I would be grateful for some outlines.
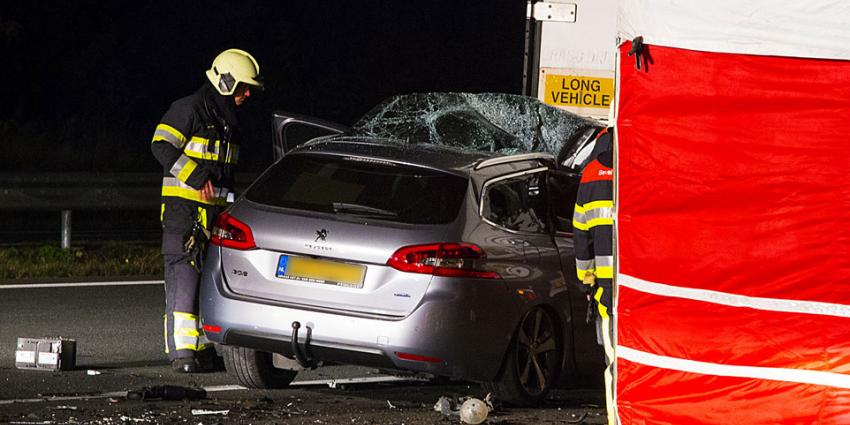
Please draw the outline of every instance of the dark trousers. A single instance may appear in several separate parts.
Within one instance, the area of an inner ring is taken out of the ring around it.
[[[162,250],[164,260],[165,288],[166,300],[165,304],[164,325],[165,350],[170,360],[187,357],[192,357],[198,352],[210,347],[204,335],[199,322],[198,296],[200,281],[200,266],[206,254],[203,249],[204,241],[197,239],[204,237],[196,230],[198,225],[209,230],[220,208],[182,201],[164,201],[162,213],[162,225],[163,229]],[[195,246],[187,246],[191,237],[195,237]]]

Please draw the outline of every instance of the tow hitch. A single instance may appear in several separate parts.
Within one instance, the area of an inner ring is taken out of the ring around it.
[[[305,336],[304,351],[302,351],[298,341],[298,332],[301,325],[299,321],[293,321],[291,325],[292,326],[291,343],[291,348],[298,362],[303,368],[316,369],[316,364],[312,358],[308,357],[309,353],[310,329],[309,327],[305,327],[307,331],[307,335]]]

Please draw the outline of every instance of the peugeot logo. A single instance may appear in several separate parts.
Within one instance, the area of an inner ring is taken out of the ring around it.
[[[321,229],[316,231],[317,236],[314,242],[319,241],[325,242],[328,234],[328,231],[325,229]]]

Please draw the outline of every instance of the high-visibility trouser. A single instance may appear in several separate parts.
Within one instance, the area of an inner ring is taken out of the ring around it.
[[[211,347],[200,326],[198,315],[198,295],[200,283],[200,273],[195,262],[197,253],[187,249],[187,242],[192,232],[193,223],[197,222],[208,230],[218,211],[214,207],[182,202],[165,202],[162,208],[162,217],[163,231],[162,250],[164,261],[166,304],[164,319],[165,350],[170,360],[194,356],[195,352]]]
[[[606,411],[609,425],[613,425],[617,424],[615,390],[615,365],[613,329],[613,314],[609,313],[612,301],[612,290],[610,286],[606,285],[598,285],[593,297],[597,301],[598,313],[598,320],[601,321],[601,331],[603,344],[606,360],[606,366],[604,374],[606,402]]]
[[[165,349],[170,361],[178,358],[194,356],[194,352],[203,350],[209,346],[209,342],[204,335],[199,323],[198,310],[199,272],[192,262],[191,254],[185,253],[180,255],[164,254],[165,271],[166,311],[164,317]]]

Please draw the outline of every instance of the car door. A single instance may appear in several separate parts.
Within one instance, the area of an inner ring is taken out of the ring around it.
[[[349,130],[349,127],[328,121],[303,115],[279,111],[274,113],[272,122],[273,128],[273,153],[275,161],[282,157],[285,153],[306,142],[319,137],[335,134],[340,134]]]
[[[564,290],[558,251],[552,242],[547,201],[546,166],[523,171],[515,172],[491,179],[484,184],[480,213],[483,221],[496,228],[498,234],[482,244],[506,244],[521,253],[522,263],[503,271],[509,278],[505,280],[516,289],[533,289],[536,299],[548,301],[556,297]]]
[[[576,173],[580,173],[584,166],[596,155],[601,152],[601,147],[596,146],[597,136],[603,127],[590,126],[579,130],[573,133],[569,140],[563,144],[557,157],[557,163],[560,170],[564,170]]]

